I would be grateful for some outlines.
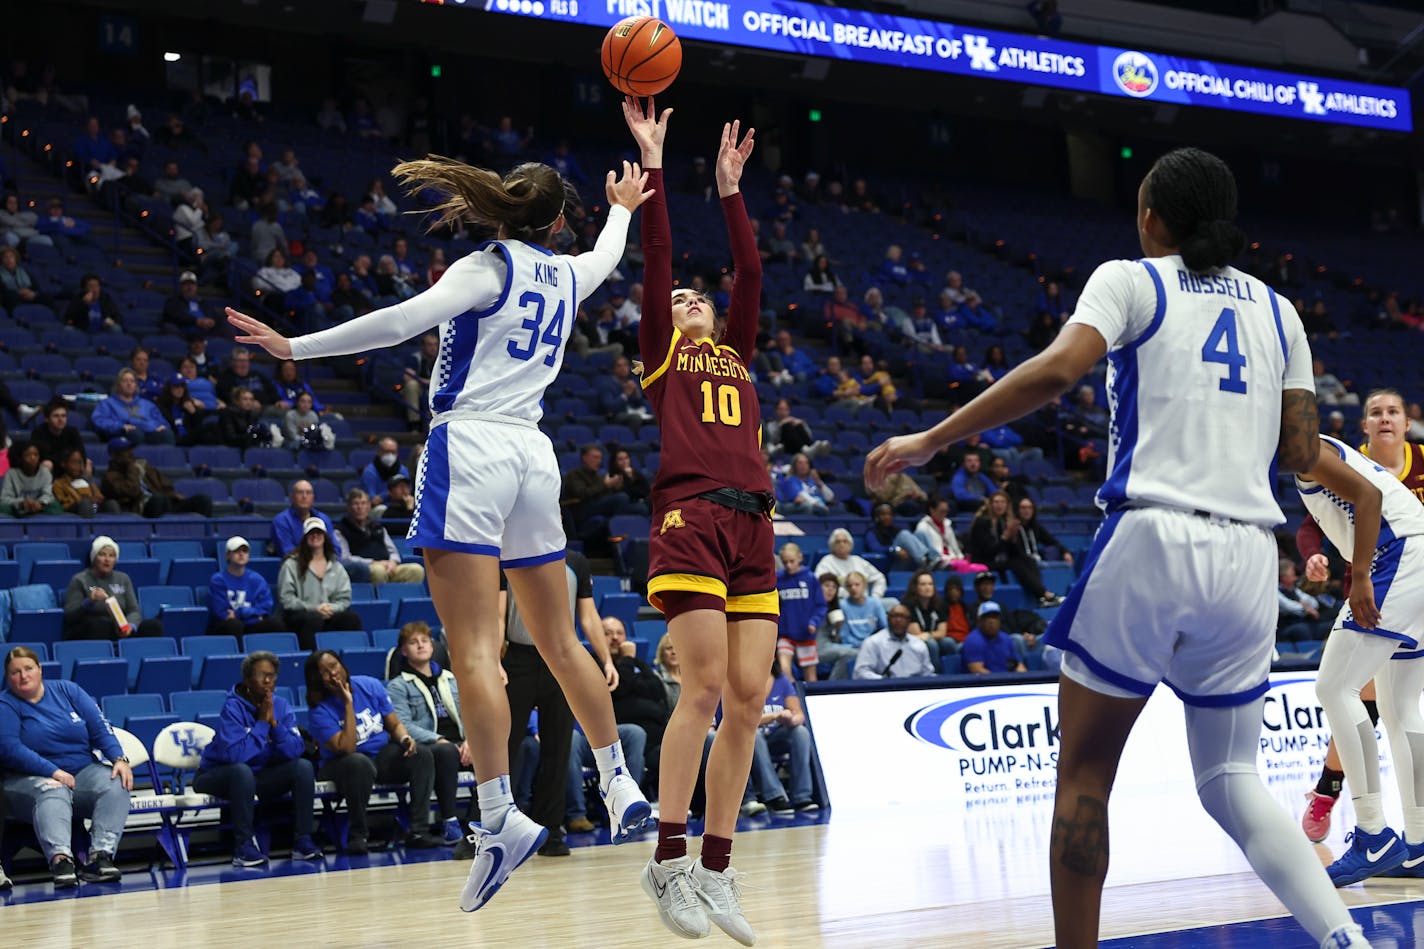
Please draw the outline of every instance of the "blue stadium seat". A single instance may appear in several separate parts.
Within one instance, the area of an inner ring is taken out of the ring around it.
[[[153,715],[139,715],[130,717],[125,727],[147,747],[151,749],[156,738],[163,729],[180,720],[177,716],[171,713]]]
[[[189,469],[185,449],[171,445],[140,445],[135,450],[136,457],[144,459],[151,465],[158,468],[173,469]]]
[[[396,647],[398,642],[399,630],[395,628],[378,628],[370,630],[371,643],[373,647],[387,651]]]
[[[243,457],[243,464],[250,470],[261,468],[266,470],[269,475],[295,476],[299,470],[294,453],[286,449],[276,448],[248,448]],[[279,485],[283,490],[285,499],[285,486]]]
[[[262,576],[273,590],[275,596],[278,576],[283,557],[250,556],[248,564],[248,569]],[[252,542],[257,544],[259,550],[265,539]]]
[[[175,558],[169,562],[167,576],[163,582],[173,586],[199,587],[206,588],[213,575],[217,571],[211,558]]]
[[[959,654],[941,656],[940,662],[942,675],[959,675],[962,671],[962,660]]]
[[[166,637],[135,638],[131,637],[118,642],[118,655],[129,663],[129,688],[134,689],[142,661],[147,658],[171,657],[178,655],[178,650],[176,640]]]
[[[238,449],[226,446],[194,446],[188,450],[189,463],[196,469],[200,466],[206,466],[214,471],[235,472],[244,470],[242,454]]]
[[[629,630],[640,643],[647,645],[645,650],[641,644],[637,654],[646,661],[651,662],[658,643],[667,631],[667,622],[661,619],[635,621],[633,630]]]
[[[237,654],[241,651],[236,637],[227,635],[215,636],[203,635],[179,640],[181,654],[190,656],[193,661],[194,673],[191,684],[196,685],[205,659],[209,656]]]
[[[151,586],[138,590],[141,612],[144,617],[157,617],[164,606],[193,606],[191,588],[184,586]]]
[[[177,691],[184,691],[191,687],[193,659],[188,656],[177,655],[164,657],[152,657],[142,659],[135,688],[139,692],[153,692],[165,695]]]
[[[238,479],[233,482],[230,489],[230,496],[235,500],[245,499],[255,503],[279,504],[287,500],[287,494],[282,484],[275,480],[267,478],[256,478],[252,479]]]
[[[196,721],[202,716],[216,716],[220,714],[226,699],[226,692],[219,690],[191,690],[171,693],[168,697],[172,714],[180,721]]]
[[[432,599],[428,597],[406,597],[398,602],[394,623],[398,629],[413,621],[423,621],[433,627],[441,624]]]
[[[370,642],[365,632],[361,631],[328,631],[316,633],[315,640],[317,649],[326,649],[341,653],[350,650],[370,648]]]
[[[61,666],[61,677],[68,679],[72,679],[75,665],[79,660],[98,659],[109,659],[115,657],[113,642],[105,640],[76,640],[53,643],[50,653]]]
[[[596,603],[600,603],[605,595],[624,592],[623,579],[613,576],[595,575],[591,577],[593,597]]]
[[[12,640],[4,643],[2,648],[6,651],[17,648],[28,648],[36,653],[41,663],[50,661],[51,651],[50,644],[42,641],[31,641],[31,642]]]
[[[374,648],[348,649],[342,655],[342,660],[351,675],[365,675],[384,681],[385,677],[387,650]]]
[[[279,674],[279,684],[294,686],[305,684],[304,666],[310,654],[305,652],[288,652],[277,654],[281,667]]]
[[[598,604],[600,616],[613,616],[622,621],[626,630],[632,631],[639,611],[644,601],[643,597],[635,593],[620,593],[605,594]]]
[[[243,647],[246,652],[250,653],[254,651],[267,651],[279,654],[295,652],[300,648],[297,634],[292,632],[249,633],[243,637]]]
[[[429,597],[430,593],[424,583],[391,582],[376,587],[376,596],[382,600],[398,602],[408,597]]]
[[[162,622],[165,635],[180,639],[205,635],[210,617],[206,606],[192,606],[164,605],[157,616]]]
[[[32,567],[39,560],[51,561],[68,560],[70,556],[70,551],[67,545],[60,543],[34,542],[16,543],[13,549],[14,559],[19,563],[20,581],[29,584]]]
[[[106,695],[101,702],[103,713],[110,723],[122,728],[127,728],[126,722],[131,716],[146,715],[160,715],[166,712],[164,696],[154,693],[143,694]]]
[[[65,559],[61,560],[42,560],[32,563],[29,583],[49,585],[54,590],[61,599],[69,583],[76,573],[83,569],[83,565],[76,561]]]
[[[225,502],[230,500],[230,494],[226,482],[214,477],[195,477],[191,478],[179,478],[174,481],[174,489],[185,498],[200,494],[206,494],[215,502]]]
[[[140,588],[162,584],[161,563],[157,559],[143,558],[128,559],[124,558],[117,564],[117,569],[128,574],[135,588]]]
[[[156,539],[149,542],[149,552],[150,556],[160,561],[160,565],[165,565],[178,558],[196,559],[205,557],[202,542],[194,540],[160,540]]]
[[[375,629],[389,626],[392,621],[394,612],[394,606],[392,602],[387,600],[363,601],[353,601],[349,608],[361,618],[363,629]]]
[[[121,659],[82,659],[74,664],[72,675],[67,676],[97,700],[105,696],[123,694],[127,693],[128,675],[128,663]]]
[[[225,692],[241,681],[241,666],[245,656],[239,652],[230,654],[209,654],[202,658],[201,669],[196,685],[199,690],[217,690]]]
[[[44,609],[15,610],[12,619],[10,634],[17,640],[57,644],[60,640],[63,628],[63,613],[62,609],[52,607]],[[50,588],[45,587],[52,597],[53,592]]]

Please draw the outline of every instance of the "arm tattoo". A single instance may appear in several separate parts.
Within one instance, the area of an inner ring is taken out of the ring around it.
[[[1281,431],[1278,444],[1280,464],[1285,471],[1303,472],[1312,467],[1319,450],[1319,422],[1315,394],[1308,390],[1291,389],[1283,391],[1282,402]]]
[[[1080,795],[1072,818],[1055,817],[1051,849],[1058,853],[1058,859],[1066,869],[1080,876],[1101,876],[1106,873],[1108,858],[1108,814],[1106,802],[1087,795]]]

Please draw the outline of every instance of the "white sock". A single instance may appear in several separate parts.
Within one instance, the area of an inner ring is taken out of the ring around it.
[[[1326,936],[1321,945],[1321,949],[1339,949],[1339,947],[1353,947],[1369,945],[1364,940],[1362,927],[1354,923],[1339,927]]]
[[[514,801],[510,787],[509,776],[506,774],[478,784],[476,790],[481,819],[480,824],[486,829],[497,833],[502,827],[507,812],[514,808]]]
[[[1378,792],[1352,797],[1356,812],[1356,822],[1358,827],[1366,833],[1372,835],[1381,833],[1385,829],[1386,824],[1382,811],[1381,795]]]
[[[624,757],[621,741],[616,741],[612,745],[593,749],[596,764],[600,774],[600,788],[606,791],[613,778],[618,775],[627,773],[626,763]]]
[[[1404,807],[1405,836],[1406,842],[1415,845],[1424,844],[1424,806]]]

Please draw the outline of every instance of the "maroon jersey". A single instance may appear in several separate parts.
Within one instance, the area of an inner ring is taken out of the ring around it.
[[[760,452],[760,406],[747,366],[755,338],[760,300],[761,263],[740,193],[722,199],[734,261],[734,282],[723,341],[689,339],[671,325],[672,286],[670,232],[661,169],[650,169],[648,187],[655,192],[642,207],[642,234],[645,257],[644,300],[639,330],[640,350],[644,364],[642,383],[660,426],[661,460],[652,485],[653,511],[722,486],[753,492],[769,492],[772,488]]]

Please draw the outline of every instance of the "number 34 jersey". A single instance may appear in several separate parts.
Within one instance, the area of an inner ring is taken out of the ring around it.
[[[1155,505],[1195,510],[1271,528],[1285,520],[1272,492],[1272,467],[1280,436],[1282,391],[1288,389],[1314,390],[1310,351],[1299,317],[1291,304],[1259,280],[1230,266],[1211,273],[1193,273],[1177,255],[1134,261],[1113,260],[1100,265],[1089,280],[1069,323],[1092,327],[1107,341],[1107,388],[1111,417],[1107,479],[1098,494],[1098,505],[1109,513],[1127,505]]]
[[[644,392],[653,406],[660,427],[661,447],[659,467],[653,482],[653,506],[656,513],[671,503],[723,486],[751,492],[771,491],[770,481],[760,452],[760,409],[756,390],[741,356],[729,346],[718,346],[710,340],[695,342],[674,328],[667,351],[659,364],[652,364],[659,355],[648,352],[643,379]]]

